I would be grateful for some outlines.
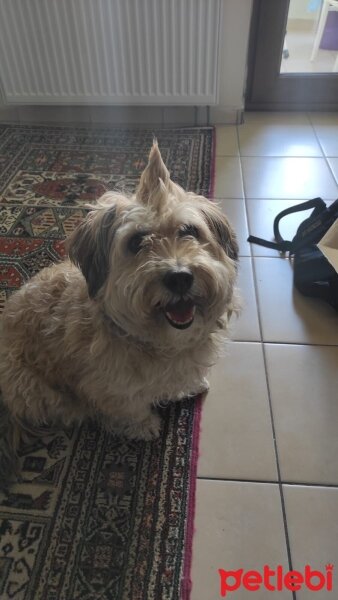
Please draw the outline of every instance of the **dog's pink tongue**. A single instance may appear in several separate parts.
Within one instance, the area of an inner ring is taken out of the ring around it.
[[[168,309],[167,313],[172,320],[179,323],[185,323],[189,321],[193,318],[195,310],[195,306],[191,303],[184,302],[180,302]]]

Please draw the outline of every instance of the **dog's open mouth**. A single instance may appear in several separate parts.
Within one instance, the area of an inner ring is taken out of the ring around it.
[[[195,314],[195,307],[194,303],[190,300],[184,300],[182,299],[177,302],[169,304],[165,307],[164,312],[166,318],[170,324],[172,326],[178,329],[185,329],[189,327],[193,322]]]

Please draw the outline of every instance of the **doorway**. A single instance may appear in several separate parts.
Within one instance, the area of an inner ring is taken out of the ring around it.
[[[338,110],[338,0],[272,0],[254,0],[249,49],[249,60],[246,96],[246,110]]]

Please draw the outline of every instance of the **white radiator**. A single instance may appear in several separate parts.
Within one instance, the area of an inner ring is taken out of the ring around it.
[[[0,0],[0,88],[8,104],[63,104],[194,105],[209,105],[217,103],[218,61],[222,0]]]

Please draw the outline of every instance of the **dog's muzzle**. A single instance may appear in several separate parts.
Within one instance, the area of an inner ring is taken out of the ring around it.
[[[164,311],[165,316],[170,325],[178,329],[186,329],[192,324],[195,314],[195,304],[190,300],[186,300],[182,297],[189,291],[192,286],[194,279],[193,275],[189,269],[185,267],[178,267],[178,268],[168,271],[162,280],[167,289],[177,296],[181,296],[181,299],[175,302],[172,302],[165,306]]]

